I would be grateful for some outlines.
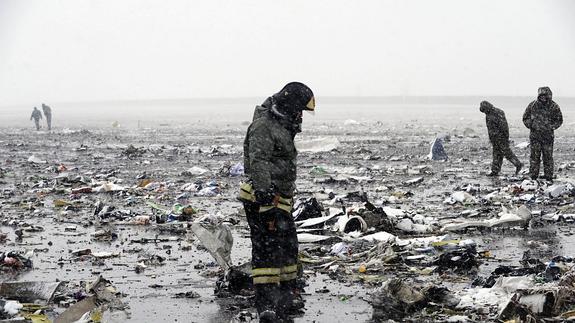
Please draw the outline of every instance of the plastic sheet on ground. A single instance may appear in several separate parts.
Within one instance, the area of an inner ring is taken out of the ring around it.
[[[231,264],[231,251],[233,244],[233,239],[232,234],[228,226],[224,224],[215,225],[199,223],[192,223],[190,226],[191,230],[196,236],[202,244],[216,260],[219,265],[225,270],[228,270]]]
[[[322,152],[328,152],[338,148],[341,145],[338,139],[334,137],[323,137],[320,138],[302,141],[296,141],[295,145],[298,151],[301,152],[315,153]]]

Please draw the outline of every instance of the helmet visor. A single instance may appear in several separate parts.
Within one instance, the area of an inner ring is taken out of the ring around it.
[[[315,109],[315,99],[313,96],[306,105],[304,109],[304,110],[309,111],[314,111]]]

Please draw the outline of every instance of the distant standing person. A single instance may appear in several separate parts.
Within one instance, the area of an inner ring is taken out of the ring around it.
[[[34,107],[30,120],[34,120],[37,132],[40,128],[40,119],[42,119],[42,115],[40,111],[36,108],[38,107]]]
[[[530,144],[531,148],[530,157],[530,175],[532,179],[538,179],[541,159],[541,155],[543,155],[544,174],[543,178],[551,181],[553,178],[554,165],[553,156],[554,131],[562,125],[563,119],[559,105],[552,100],[552,93],[549,87],[539,87],[537,99],[530,103],[526,109],[523,116],[523,123],[530,131]]]
[[[515,174],[517,175],[524,166],[512,151],[509,144],[509,128],[504,111],[495,107],[487,101],[482,101],[480,104],[480,111],[485,114],[487,130],[490,141],[492,145],[493,153],[493,158],[491,167],[491,171],[487,176],[497,176],[500,172],[504,156],[515,166]]]
[[[42,104],[42,109],[47,123],[48,129],[49,130],[51,130],[51,108],[43,103]]]

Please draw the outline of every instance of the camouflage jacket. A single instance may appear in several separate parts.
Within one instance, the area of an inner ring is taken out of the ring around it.
[[[294,134],[287,129],[265,106],[258,106],[255,111],[253,121],[248,128],[244,143],[244,165],[245,173],[252,182],[253,190],[267,190],[272,188],[283,197],[289,198],[293,197],[295,188],[297,151],[294,144]]]
[[[526,109],[523,116],[523,122],[525,126],[533,132],[538,133],[552,133],[562,125],[563,119],[559,105],[552,101],[547,105],[544,105],[537,100],[530,103]]]
[[[50,107],[45,105],[45,106],[42,107],[42,108],[44,115],[51,115],[51,109]]]
[[[42,115],[40,111],[38,110],[33,110],[32,114],[31,115],[30,120],[34,119],[37,120],[42,119]]]
[[[509,129],[505,114],[503,110],[493,107],[486,114],[486,124],[490,141],[495,144],[508,144],[509,140]]]

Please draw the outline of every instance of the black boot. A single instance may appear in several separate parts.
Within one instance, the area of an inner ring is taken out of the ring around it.
[[[260,313],[259,314],[259,322],[262,323],[273,323],[278,322],[278,318],[275,312],[270,310],[266,310]]]
[[[280,292],[280,288],[279,284],[270,284],[254,284],[255,294],[255,306],[260,316],[260,322],[277,322],[277,314],[278,302],[281,296]],[[272,318],[276,318],[272,321],[268,320]]]
[[[290,281],[281,282],[280,286],[281,296],[278,303],[278,315],[280,318],[287,319],[291,315],[297,314],[301,313],[305,305],[303,299],[300,294],[295,280]]]

